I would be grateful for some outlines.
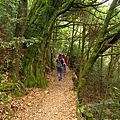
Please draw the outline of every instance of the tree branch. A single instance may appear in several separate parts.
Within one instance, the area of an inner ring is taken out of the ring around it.
[[[100,54],[104,53],[108,49],[112,46],[112,44],[115,44],[120,39],[120,31],[118,31],[118,33],[116,35],[114,35],[114,37],[111,40],[109,40],[103,43],[104,44],[101,50],[100,50]],[[109,45],[106,45],[106,44],[109,44]],[[110,45],[111,45],[111,46]]]
[[[91,2],[87,4],[83,4],[82,2],[80,3],[74,3],[72,7],[75,8],[84,8],[92,6],[93,7],[94,6],[98,6],[103,4],[109,0],[104,0],[106,1],[94,4],[96,1],[91,3]]]
[[[61,6],[63,7],[61,7],[54,13],[52,17],[49,21],[49,23],[54,23],[57,17],[62,14],[64,13],[71,8],[72,5],[75,0],[68,0]],[[54,24],[50,24],[49,28],[48,26],[48,31],[50,31],[53,25]]]

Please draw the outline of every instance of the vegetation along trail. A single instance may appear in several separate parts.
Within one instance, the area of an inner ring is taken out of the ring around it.
[[[15,106],[21,105],[21,107],[19,106],[19,110],[15,113],[15,117],[11,120],[77,120],[76,109],[76,95],[74,91],[72,89],[73,85],[72,80],[72,71],[70,71],[67,67],[67,70],[62,80],[60,81],[58,81],[56,70],[53,70],[55,71],[49,73],[47,77],[48,81],[48,86],[46,90],[34,89],[28,89],[28,95],[17,100],[16,99],[11,102],[12,105]]]

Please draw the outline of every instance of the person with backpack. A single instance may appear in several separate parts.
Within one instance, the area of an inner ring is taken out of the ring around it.
[[[66,70],[66,64],[67,60],[65,55],[63,53],[63,71],[65,74]]]
[[[58,74],[59,81],[62,80],[63,70],[63,61],[64,63],[62,54],[59,54],[58,59],[56,61],[57,74]]]

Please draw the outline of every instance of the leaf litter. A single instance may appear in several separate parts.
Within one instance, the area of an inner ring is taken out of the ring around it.
[[[14,113],[11,118],[11,120],[77,120],[76,109],[76,95],[75,91],[72,90],[73,86],[72,77],[73,72],[67,68],[67,70],[63,77],[64,78],[60,81],[58,81],[57,73],[56,70],[55,70],[51,72],[47,75],[48,86],[47,89],[44,90],[39,88],[27,88],[26,90],[28,94],[27,95],[23,97],[15,98],[11,99],[9,105],[12,110],[12,113]]]

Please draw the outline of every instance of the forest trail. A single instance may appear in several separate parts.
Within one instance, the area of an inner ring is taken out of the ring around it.
[[[12,120],[77,120],[76,109],[76,93],[71,89],[73,88],[72,77],[73,72],[71,71],[67,68],[67,70],[62,80],[60,81],[58,81],[56,70],[55,70],[47,75],[48,85],[47,89],[45,90],[44,90],[33,88],[27,90],[29,94],[24,97],[15,99],[16,100],[11,101],[12,106],[18,110],[15,113],[14,119],[13,117]]]

